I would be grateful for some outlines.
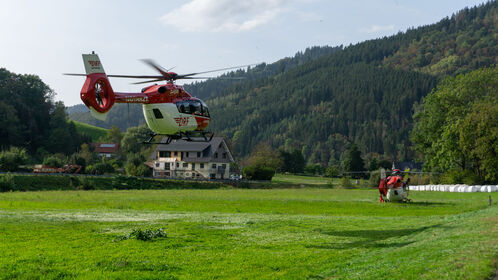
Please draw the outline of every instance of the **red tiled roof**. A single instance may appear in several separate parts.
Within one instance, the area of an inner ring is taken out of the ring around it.
[[[91,143],[90,145],[94,150],[94,152],[99,153],[113,154],[117,152],[119,149],[119,143]]]

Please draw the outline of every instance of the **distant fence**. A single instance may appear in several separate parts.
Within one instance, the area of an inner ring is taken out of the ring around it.
[[[452,192],[463,192],[467,193],[476,192],[498,192],[498,185],[474,185],[470,186],[466,185],[417,185],[415,186],[409,186],[409,191],[429,191]]]

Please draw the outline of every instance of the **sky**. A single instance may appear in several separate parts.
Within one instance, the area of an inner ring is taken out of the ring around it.
[[[61,75],[64,73],[85,73],[81,54],[96,51],[107,74],[156,75],[155,71],[139,60],[146,58],[153,59],[165,68],[181,73],[190,73],[263,62],[271,63],[312,46],[333,46],[354,44],[365,40],[388,36],[412,27],[431,24],[464,8],[480,5],[484,1],[462,0],[350,0],[346,1],[322,0],[173,0],[166,1],[98,0],[78,1],[56,0],[0,0],[0,67],[19,74],[36,74],[56,92],[55,100],[61,100],[68,106],[82,103],[79,94],[85,78]],[[138,80],[110,78],[113,89],[120,92],[135,92],[140,90],[144,85],[131,85]]]

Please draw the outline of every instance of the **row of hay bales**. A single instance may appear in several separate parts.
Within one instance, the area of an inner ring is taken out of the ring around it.
[[[423,185],[409,186],[409,190],[414,191],[433,191],[454,192],[498,192],[498,185],[476,185],[470,186],[461,184],[459,185]]]

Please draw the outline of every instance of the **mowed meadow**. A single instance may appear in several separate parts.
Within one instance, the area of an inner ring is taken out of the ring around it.
[[[103,191],[52,191],[0,193],[0,279],[20,278],[25,279],[487,279],[494,278],[498,252],[498,208],[496,202],[489,206],[488,193],[461,193],[411,192],[412,204],[379,204],[377,190],[354,190],[314,188],[294,189],[254,189]]]

